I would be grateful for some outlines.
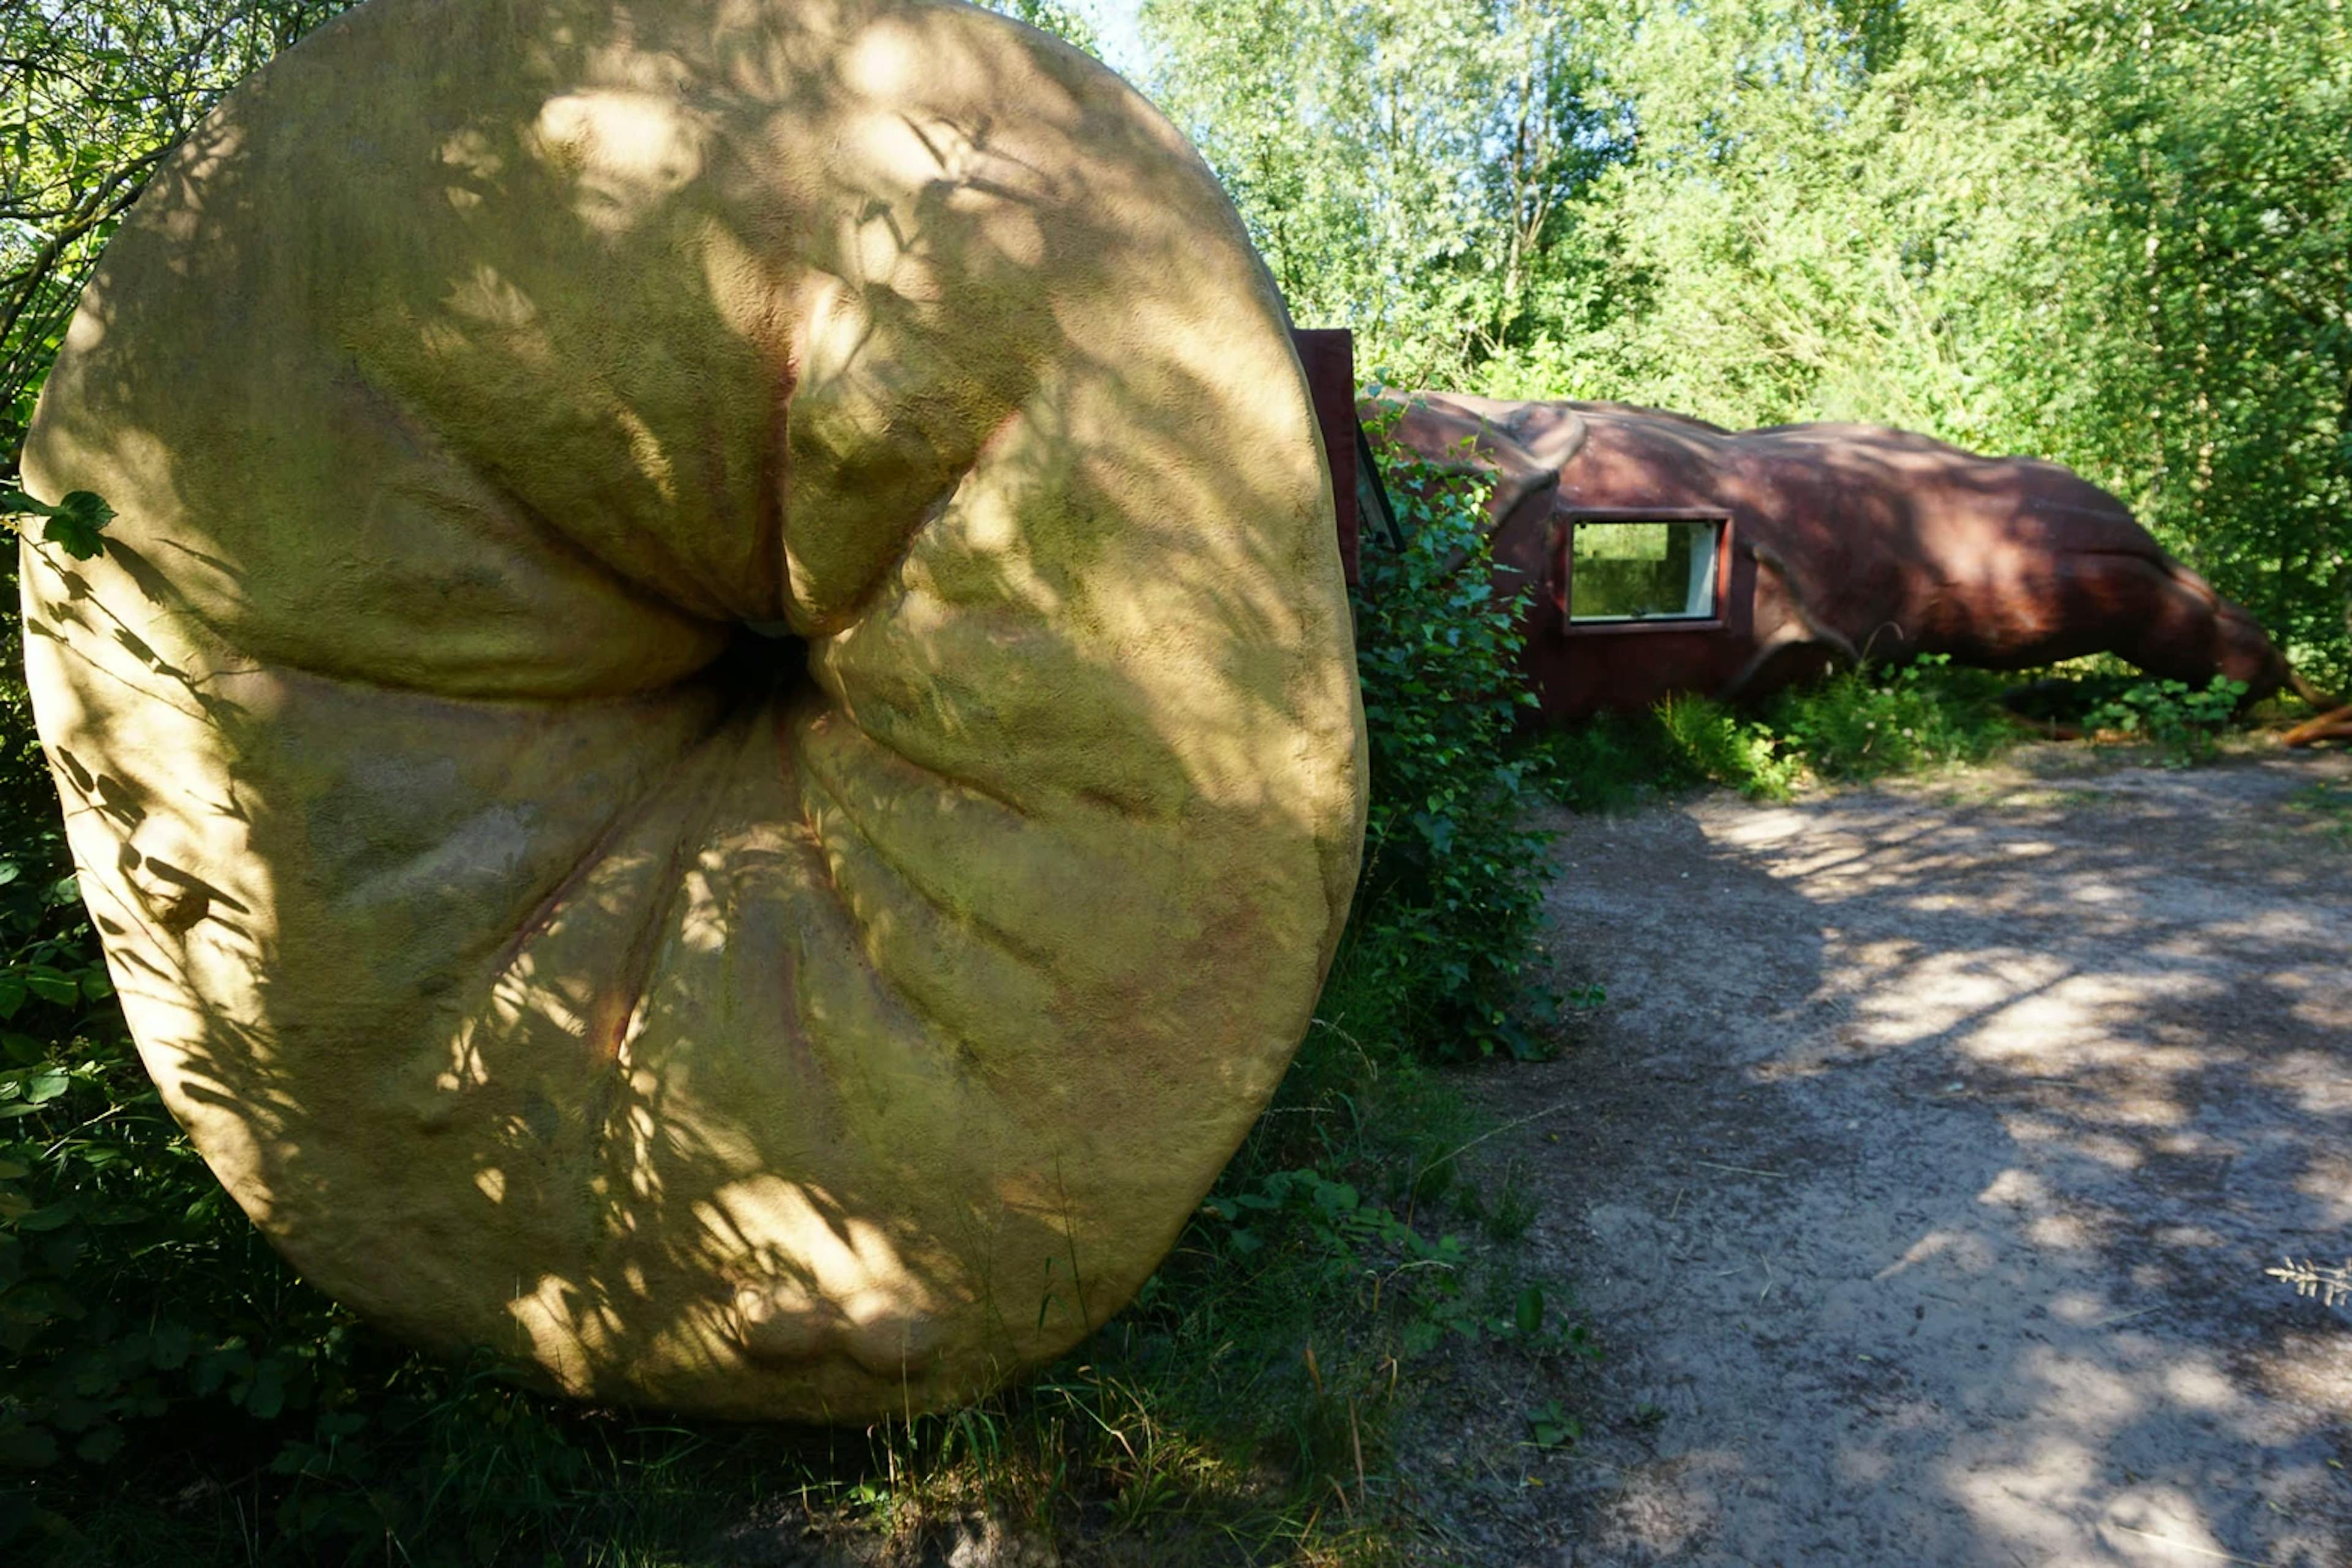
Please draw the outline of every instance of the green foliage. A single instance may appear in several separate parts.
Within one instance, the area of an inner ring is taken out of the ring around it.
[[[93,559],[104,551],[102,531],[117,514],[98,494],[85,490],[68,491],[55,507],[43,503],[19,490],[0,487],[0,520],[21,531],[20,517],[33,516],[44,519],[42,540],[58,545],[70,557],[81,560]]]
[[[1303,323],[1356,327],[1376,362],[1417,385],[1458,386],[1477,363],[1520,342],[1591,292],[1591,258],[1576,244],[1575,202],[1612,154],[1613,122],[1593,101],[1595,8],[1553,0],[1145,0],[1140,21],[1154,60],[1148,87],[1225,180],[1295,313]]]
[[[1853,781],[1984,760],[2014,740],[2017,731],[1998,702],[2002,682],[1997,675],[1953,667],[1948,655],[1927,655],[1897,668],[1868,667],[1842,670],[1822,681],[1779,693],[1768,707],[1766,721],[1785,749],[1814,774],[1826,779]]]
[[[1787,800],[1802,770],[1797,759],[1783,754],[1771,732],[1761,724],[1743,718],[1723,704],[1703,697],[1680,695],[1662,700],[1654,710],[1659,727],[1680,768],[1699,777],[1732,786],[1753,799]]]
[[[2210,0],[2187,7],[2144,2],[2129,14],[2135,36],[2105,35],[2068,68],[2097,208],[2076,238],[2107,283],[2084,298],[2098,311],[2084,330],[2097,420],[2069,425],[2064,437],[2142,505],[2153,526],[2221,588],[2256,611],[2308,674],[2331,686],[2347,679],[2347,594],[2352,591],[2352,22],[2337,0]]]
[[[1370,742],[1372,795],[1352,937],[1388,988],[1406,999],[1407,1028],[1441,1058],[1489,1054],[1499,1047],[1517,1058],[1535,1054],[1539,1047],[1517,1018],[1548,864],[1544,836],[1527,820],[1538,798],[1526,763],[1507,744],[1522,715],[1535,705],[1517,666],[1525,596],[1497,590],[1477,481],[1405,452],[1381,437],[1381,459],[1405,539],[1402,551],[1367,550],[1357,606],[1358,663]]]
[[[1616,812],[1640,805],[1660,791],[1674,791],[1708,781],[1706,775],[1696,770],[1655,714],[1606,711],[1575,724],[1548,728],[1524,740],[1534,781],[1548,797],[1572,809],[1589,813]]]
[[[984,7],[1055,35],[1089,53],[1099,54],[1101,47],[1095,29],[1084,15],[1061,0],[974,0]]]
[[[1899,424],[1983,450],[2028,452],[2069,464],[2125,499],[2168,545],[2269,625],[2304,673],[2332,688],[2352,678],[2352,17],[2338,0],[1166,0],[1145,7],[1158,94],[1224,177],[1302,321],[1354,325],[1366,362],[1395,366],[1422,384],[1511,396],[1591,396],[1668,406],[1736,426],[1837,417]]]
[[[1216,1224],[1205,1227],[1236,1263],[1273,1245],[1286,1245],[1368,1284],[1375,1297],[1386,1293],[1402,1310],[1398,1345],[1407,1356],[1424,1356],[1449,1335],[1539,1341],[1548,1321],[1541,1287],[1525,1286],[1509,1317],[1481,1318],[1466,1285],[1473,1268],[1469,1247],[1461,1235],[1428,1236],[1386,1206],[1366,1202],[1356,1187],[1305,1167],[1282,1169],[1209,1201],[1202,1213]]]
[[[2331,679],[2346,660],[2352,376],[2352,146],[2341,133],[2352,103],[2352,32],[2330,0],[2253,0],[2084,7],[2061,0],[1932,0],[1891,4],[1646,3],[1612,76],[1640,129],[1634,153],[1594,190],[1592,233],[1606,239],[1616,311],[1559,337],[1554,353],[1496,361],[1487,380],[1496,390],[1571,391],[1658,403],[1738,426],[1841,416],[1905,425],[1980,448],[2032,452],[2069,463],[2125,498],[2168,543],[2267,621],[2309,672]]]
[[[1540,1403],[1527,1413],[1529,1443],[1538,1449],[1550,1450],[1567,1447],[1581,1436],[1581,1424],[1567,1413],[1557,1399]]]
[[[1533,740],[1527,748],[1536,781],[1555,799],[1580,811],[1620,810],[1655,793],[1710,782],[1735,787],[1752,798],[1783,800],[1804,777],[1850,782],[1985,760],[2018,740],[2021,731],[2001,704],[2006,684],[2000,675],[1952,666],[1947,656],[1930,655],[1903,665],[1854,668],[1777,694],[1757,717],[1705,698],[1685,695],[1666,700],[1648,715],[1605,714]]]
[[[2116,731],[2149,741],[2160,748],[2165,766],[2179,768],[2211,759],[2221,735],[2230,726],[2248,689],[2245,684],[2216,675],[2202,690],[2179,680],[2142,681],[2091,711],[2085,722],[2094,730]]]
[[[162,161],[226,89],[272,54],[343,7],[348,0],[78,0],[0,6],[0,466],[11,471],[40,386],[63,339],[75,302],[104,243]]]
[[[1396,993],[1376,934],[1343,948],[1306,1044],[1271,1106],[1139,1302],[1086,1353],[1130,1386],[1149,1387],[1162,1412],[1187,1412],[1194,1427],[1247,1437],[1244,1451],[1280,1457],[1305,1502],[1355,1491],[1357,1443],[1379,1459],[1404,1386],[1448,1343],[1481,1342],[1541,1363],[1590,1357],[1590,1340],[1543,1284],[1518,1272],[1510,1255],[1448,1224],[1527,1200],[1506,1184],[1493,1203],[1463,1176],[1460,1159],[1486,1130],[1411,1034],[1412,1000]]]

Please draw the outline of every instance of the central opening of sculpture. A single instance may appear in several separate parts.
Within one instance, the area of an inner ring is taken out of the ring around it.
[[[738,622],[722,654],[706,668],[705,676],[739,700],[758,701],[786,696],[808,680],[808,641],[795,633],[788,622]]]

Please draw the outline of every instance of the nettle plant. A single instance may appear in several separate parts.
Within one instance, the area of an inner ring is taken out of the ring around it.
[[[2217,675],[2200,690],[2175,679],[2139,683],[2090,711],[2084,722],[2094,731],[2116,731],[2136,739],[2145,738],[2161,749],[2164,766],[2178,768],[2210,759],[2216,750],[2220,735],[2229,725],[2249,689],[2245,683]]]
[[[1364,868],[1353,925],[1354,962],[1369,966],[1402,1005],[1402,1022],[1426,1050],[1442,1058],[1539,1055],[1540,1046],[1518,1016],[1540,912],[1548,835],[1528,822],[1538,797],[1528,760],[1507,745],[1524,713],[1537,703],[1518,668],[1528,591],[1499,587],[1484,522],[1482,481],[1407,452],[1381,428],[1370,431],[1402,534],[1402,548],[1365,550],[1356,603],[1359,669],[1369,734],[1372,781]]]
[[[1954,666],[1949,655],[1935,652],[1903,661],[1849,668],[1819,683],[1781,692],[1767,710],[1767,721],[1790,755],[1821,778],[1854,781],[1981,760],[2012,738],[2013,731],[1998,700],[2002,679],[1995,673]]]

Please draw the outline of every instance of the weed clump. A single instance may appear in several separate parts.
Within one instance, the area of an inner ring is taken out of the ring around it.
[[[1768,708],[1766,722],[1787,752],[1807,771],[1826,780],[1856,781],[1986,760],[2016,740],[2020,731],[2000,704],[2005,681],[1994,673],[1953,666],[1948,655],[1930,654],[1898,667],[1846,668],[1819,683],[1778,693]]]
[[[1709,781],[1728,784],[1754,799],[1787,800],[1802,771],[1796,758],[1785,754],[1771,731],[1761,724],[1744,719],[1720,702],[1684,694],[1663,700],[1653,711],[1673,751],[1685,770]]]
[[[1559,803],[1582,811],[1620,810],[1655,792],[1713,783],[1735,788],[1753,799],[1784,801],[1806,779],[1853,782],[1987,760],[2021,737],[2019,723],[2002,706],[2003,679],[1993,673],[1952,666],[1948,655],[1927,655],[1900,666],[1860,666],[1775,695],[1759,712],[1746,712],[1706,697],[1685,694],[1664,699],[1648,714],[1607,714],[1528,742],[1527,753],[1542,789]]]

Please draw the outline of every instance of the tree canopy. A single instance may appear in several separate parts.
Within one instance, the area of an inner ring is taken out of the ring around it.
[[[2169,545],[2263,616],[2310,673],[2339,682],[2347,674],[2347,596],[2352,590],[2352,35],[2339,0],[1146,0],[1151,87],[1225,176],[1304,323],[1354,326],[1361,362],[1401,382],[1513,396],[1577,396],[1654,404],[1738,426],[1833,417],[1896,423],[1983,450],[2028,452],[2070,464],[2124,497]]]

